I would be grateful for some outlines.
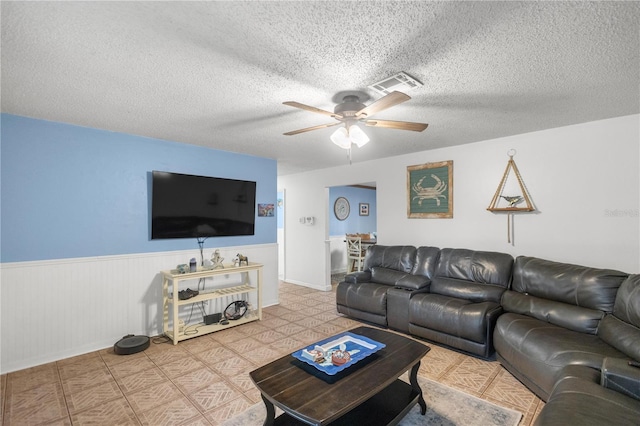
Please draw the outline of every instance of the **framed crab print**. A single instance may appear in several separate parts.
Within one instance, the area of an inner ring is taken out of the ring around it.
[[[407,166],[407,214],[408,218],[453,218],[453,161],[443,161],[411,166]]]

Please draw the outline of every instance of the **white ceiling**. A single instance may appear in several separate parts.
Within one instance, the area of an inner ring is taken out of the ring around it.
[[[382,119],[424,122],[431,124],[424,133],[364,127],[373,142],[352,152],[355,162],[438,148],[640,112],[640,2],[430,2],[426,1],[244,2],[1,2],[2,48],[1,104],[2,112],[181,142],[276,159],[280,175],[347,164],[346,152],[329,142],[335,127],[292,136],[281,135],[287,131],[331,122],[332,118],[282,105],[283,101],[293,100],[332,111],[341,91],[365,91],[369,103],[380,97],[366,86],[403,70],[421,81],[425,86],[407,93],[414,99],[373,116]]]

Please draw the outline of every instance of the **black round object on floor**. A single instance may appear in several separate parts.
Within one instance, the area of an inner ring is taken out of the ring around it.
[[[126,335],[122,339],[115,343],[114,348],[114,353],[121,355],[127,355],[136,353],[146,350],[150,345],[150,341],[149,337],[140,335]]]

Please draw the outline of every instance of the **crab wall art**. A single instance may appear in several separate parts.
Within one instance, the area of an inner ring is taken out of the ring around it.
[[[407,205],[407,213],[409,218],[453,218],[453,161],[442,161],[444,162],[430,163],[407,167],[407,192],[408,196]]]

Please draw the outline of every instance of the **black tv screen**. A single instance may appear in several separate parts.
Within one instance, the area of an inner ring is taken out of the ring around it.
[[[229,236],[254,235],[255,227],[255,210],[256,182],[213,177],[208,177],[157,171],[152,171],[151,239],[191,238]]]

